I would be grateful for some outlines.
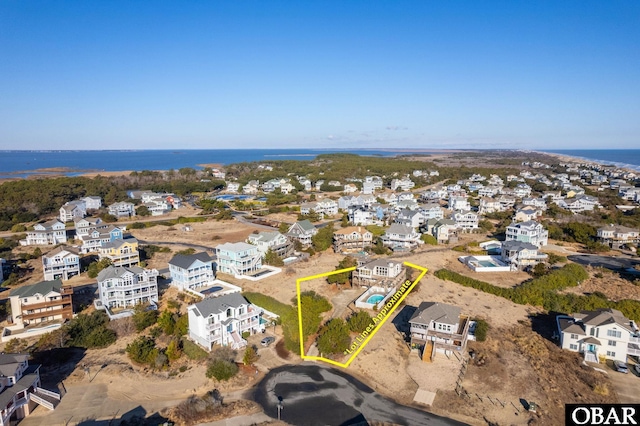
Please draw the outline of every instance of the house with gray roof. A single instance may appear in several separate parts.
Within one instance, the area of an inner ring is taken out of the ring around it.
[[[169,269],[172,281],[171,285],[175,286],[181,290],[194,290],[201,287],[209,286],[215,279],[215,272],[213,266],[213,259],[205,252],[202,252],[188,255],[176,254],[169,262]]]
[[[242,242],[228,243],[221,244],[215,247],[215,251],[217,262],[217,271],[237,276],[249,275],[262,269],[262,257],[256,246]]]
[[[110,266],[100,271],[97,278],[99,297],[99,307],[107,310],[110,318],[113,318],[113,310],[122,309],[129,309],[134,307],[139,304],[149,303],[155,306],[158,300],[158,287],[157,283],[158,271],[154,269],[144,269],[137,266],[125,267],[120,267]],[[127,311],[126,316],[132,315],[133,311]]]
[[[538,264],[547,260],[548,254],[540,253],[538,247],[530,243],[511,240],[512,241],[506,241],[501,244],[501,259],[506,263],[512,265],[516,268],[521,269]]]
[[[59,210],[59,217],[62,222],[66,222],[71,221],[77,218],[83,218],[86,214],[86,203],[82,200],[76,200],[65,203]]]
[[[603,359],[607,359],[627,362],[628,355],[640,356],[640,331],[634,321],[627,319],[619,310],[609,308],[592,311],[582,311],[569,316],[557,316],[561,348],[583,354],[586,361],[597,362]]]
[[[80,259],[78,251],[72,247],[59,246],[59,247],[47,253],[42,256],[43,271],[45,280],[53,280],[57,279],[66,280],[80,273]]]
[[[381,258],[359,265],[353,272],[353,281],[355,285],[368,286],[389,287],[394,287],[404,281],[406,275],[405,273],[406,269],[402,262],[396,261],[392,259]]]
[[[411,346],[423,350],[423,359],[433,359],[438,351],[449,355],[454,351],[464,351],[468,338],[470,322],[469,317],[461,315],[461,308],[454,306],[436,302],[422,302],[409,320],[411,341]]]
[[[60,395],[42,388],[39,372],[41,366],[37,364],[29,365],[29,354],[4,353],[0,355],[0,426],[13,425],[28,416],[38,404],[52,411],[61,399]]]
[[[255,245],[263,258],[268,251],[270,250],[278,256],[283,259],[288,257],[292,254],[294,249],[293,244],[286,236],[277,231],[269,232],[267,231],[249,235],[247,241],[249,243]]]
[[[411,249],[423,243],[420,238],[421,234],[417,232],[411,227],[396,223],[394,223],[386,230],[384,235],[381,238],[383,245],[390,247],[393,251]]]
[[[291,226],[286,234],[289,237],[300,242],[304,246],[310,246],[312,243],[312,237],[317,234],[318,230],[310,221],[305,219],[306,220],[299,221],[295,223]]]
[[[67,242],[66,228],[64,223],[57,219],[56,219],[42,223],[34,224],[33,230],[27,231],[26,239],[20,240],[20,244],[24,246],[29,245],[54,245]]]
[[[202,301],[188,307],[189,330],[188,334],[189,338],[204,348],[210,351],[214,345],[230,346],[234,349],[241,349],[247,345],[246,339],[242,338],[243,333],[255,334],[264,331],[265,327],[264,323],[261,319],[264,310],[250,303],[239,293],[233,293],[222,296],[207,298]]]

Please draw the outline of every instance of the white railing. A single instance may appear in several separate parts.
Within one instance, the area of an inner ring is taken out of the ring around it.
[[[36,392],[49,396],[58,400],[62,399],[61,398],[61,396],[57,393],[43,388],[37,387],[36,388]]]
[[[50,410],[54,410],[55,406],[50,402],[33,393],[32,393],[30,397],[30,399],[42,406],[49,409]]]

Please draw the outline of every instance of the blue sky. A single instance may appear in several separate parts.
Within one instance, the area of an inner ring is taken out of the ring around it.
[[[301,1],[48,1],[4,0],[0,2],[0,149],[223,148],[368,148],[640,148],[640,2],[634,1]]]

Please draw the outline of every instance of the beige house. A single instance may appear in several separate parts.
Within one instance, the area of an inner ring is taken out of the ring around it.
[[[72,297],[73,293],[73,287],[63,285],[60,280],[55,280],[51,281],[43,281],[37,284],[20,287],[12,290],[9,296],[11,307],[12,317],[14,324],[25,326],[61,319],[70,319],[73,315]]]
[[[350,226],[334,232],[333,239],[333,248],[336,253],[356,251],[362,251],[372,245],[373,241],[373,234],[364,227],[356,226]]]

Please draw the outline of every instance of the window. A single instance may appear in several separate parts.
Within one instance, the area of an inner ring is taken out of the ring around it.
[[[577,352],[578,348],[578,345],[574,344],[571,344],[569,345],[571,350],[576,350]]]
[[[609,347],[610,346],[616,346],[616,341],[610,340],[608,342]]]
[[[621,337],[621,332],[616,330],[607,330],[607,336],[612,337],[622,338]]]
[[[577,334],[571,334],[570,338],[573,340],[579,339],[578,338]]]
[[[607,356],[614,357],[616,356],[616,353],[614,352],[608,351],[606,352]]]

